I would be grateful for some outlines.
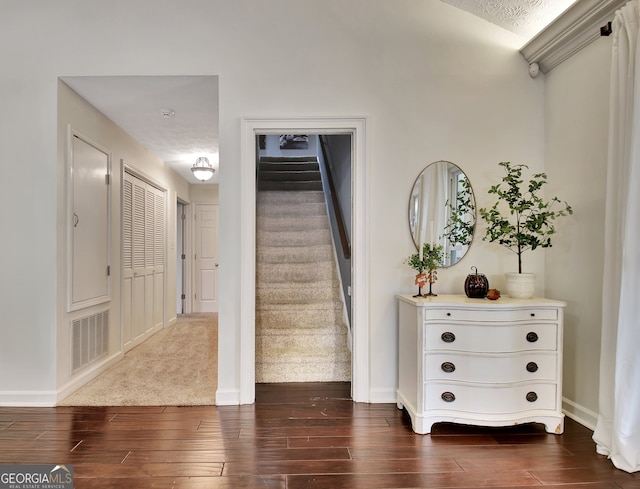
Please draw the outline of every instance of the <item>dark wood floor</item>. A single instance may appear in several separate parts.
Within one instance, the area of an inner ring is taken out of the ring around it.
[[[416,435],[411,431],[407,415],[393,404],[359,404],[349,401],[349,384],[281,384],[256,386],[257,402],[253,406],[214,407],[0,408],[0,464],[74,464],[76,489],[96,488],[165,489],[173,488],[284,489],[323,488],[331,489],[354,488],[372,489],[387,488],[464,488],[627,489],[640,488],[640,474],[631,475],[615,469],[607,459],[595,454],[591,431],[567,419],[565,435],[546,434],[540,424],[507,428],[481,428],[442,424],[430,435]]]

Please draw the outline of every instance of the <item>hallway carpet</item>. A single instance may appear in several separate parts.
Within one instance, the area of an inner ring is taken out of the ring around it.
[[[146,341],[127,352],[122,360],[59,403],[60,406],[179,406],[214,405],[217,382],[217,314],[194,314],[179,317],[176,323],[158,332]]]

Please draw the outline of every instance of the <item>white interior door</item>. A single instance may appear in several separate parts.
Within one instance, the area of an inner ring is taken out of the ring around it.
[[[166,203],[165,192],[126,172],[123,185],[123,340],[126,351],[142,341],[156,330],[164,325],[164,274],[166,231]]]
[[[71,177],[70,226],[70,263],[68,306],[68,311],[75,310],[101,303],[108,302],[111,298],[110,274],[109,270],[110,262],[110,217],[109,213],[110,203],[110,154],[74,133],[71,139],[71,165],[69,169]]]
[[[193,308],[193,312],[218,312],[218,204],[195,204],[194,209],[195,237],[194,276],[195,280]]]

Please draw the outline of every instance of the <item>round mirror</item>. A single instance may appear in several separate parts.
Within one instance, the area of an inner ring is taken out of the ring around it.
[[[409,225],[412,238],[417,250],[424,243],[433,243],[442,245],[445,257],[444,267],[454,265],[465,255],[472,241],[476,222],[475,198],[469,180],[461,169],[455,164],[445,161],[437,161],[427,166],[416,179],[411,192],[409,204]]]

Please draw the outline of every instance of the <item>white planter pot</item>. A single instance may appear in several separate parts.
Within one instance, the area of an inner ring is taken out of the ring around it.
[[[507,295],[510,297],[520,299],[527,299],[532,298],[535,294],[535,287],[536,273],[525,273],[509,272],[505,274],[506,282],[505,286]]]

